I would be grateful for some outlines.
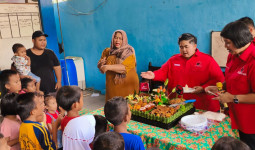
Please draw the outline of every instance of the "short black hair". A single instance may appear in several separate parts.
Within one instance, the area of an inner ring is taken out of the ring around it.
[[[17,104],[18,102],[17,108],[17,112],[21,119],[23,121],[27,119],[29,117],[32,110],[35,109],[36,105],[34,101],[34,99],[37,95],[37,93],[31,92],[27,92],[29,93],[20,94],[17,98]]]
[[[179,45],[181,41],[186,40],[184,41],[189,41],[189,43],[192,43],[197,44],[197,38],[193,35],[189,33],[183,33],[178,39],[178,43]]]
[[[254,25],[254,21],[249,17],[244,17],[242,18],[241,18],[237,21],[240,21],[247,25],[248,26],[250,26],[255,27]]]
[[[65,86],[61,87],[58,91],[56,96],[57,104],[65,110],[68,111],[70,111],[72,106],[75,102],[79,102],[80,101],[81,93],[80,94],[81,90],[78,86]]]
[[[124,119],[124,118],[128,113],[128,105],[126,99],[125,99],[122,97],[113,97],[113,98],[107,101],[104,107],[104,111],[106,119],[115,126],[116,126],[122,123]]]
[[[22,89],[27,89],[28,83],[33,82],[33,79],[29,78],[22,78],[21,81]]]
[[[2,99],[3,97],[7,92],[8,94],[8,88],[7,90],[5,86],[9,81],[9,77],[13,75],[17,75],[19,73],[15,72],[17,71],[11,70],[7,69],[9,70],[3,70],[0,75],[0,87],[1,95]]]
[[[247,25],[240,21],[234,21],[236,22],[232,22],[226,25],[221,32],[220,36],[221,35],[224,38],[228,39],[232,41],[236,48],[240,48],[246,45],[252,41],[253,39],[253,37],[248,28]]]
[[[19,43],[17,43],[12,46],[13,53],[17,53],[19,48],[23,47],[25,46]]]
[[[95,134],[94,139],[101,134],[105,132],[106,132],[107,128],[107,123],[108,125],[106,118],[104,116],[100,115],[94,115],[95,121],[96,122],[95,129]]]
[[[239,140],[232,137],[226,136],[224,137],[222,137],[216,141],[211,150],[235,150],[233,149],[238,150],[250,150],[249,146],[247,145],[243,142]]]
[[[17,100],[18,94],[14,93],[8,93],[2,98],[1,103],[1,114],[2,116],[13,115],[17,115]]]
[[[121,136],[122,135],[116,132],[110,131],[108,132],[103,133],[96,138],[93,146],[93,150],[124,150],[125,146],[123,137]]]
[[[54,98],[55,100],[55,96],[51,95],[47,94],[49,95],[46,95],[44,96],[44,100],[45,106],[48,106],[49,100],[53,99]]]
[[[42,31],[40,30],[36,31],[32,34],[32,39],[36,39],[38,37],[43,36],[47,37],[49,36]]]

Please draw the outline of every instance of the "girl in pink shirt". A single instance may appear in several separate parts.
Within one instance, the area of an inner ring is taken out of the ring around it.
[[[17,115],[17,107],[16,109],[17,104],[16,99],[18,95],[19,94],[13,93],[9,93],[5,95],[1,101],[1,113],[4,118],[0,128],[0,131],[4,136],[7,140],[7,144],[11,147],[11,150],[18,150],[20,149],[19,138],[19,130],[21,122],[20,118]]]

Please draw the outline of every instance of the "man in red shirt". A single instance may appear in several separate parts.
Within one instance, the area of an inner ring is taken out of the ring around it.
[[[169,94],[172,89],[178,85],[185,87],[186,84],[196,90],[191,93],[185,93],[184,96],[185,99],[196,99],[196,102],[194,104],[197,109],[200,109],[214,111],[219,111],[220,106],[218,101],[212,100],[212,96],[208,95],[204,92],[204,88],[210,85],[216,85],[216,82],[224,82],[224,76],[219,66],[212,57],[199,51],[197,48],[197,40],[195,36],[189,33],[185,33],[180,36],[178,40],[180,50],[180,54],[177,54],[173,56],[164,64],[162,66],[159,70],[153,72],[149,71],[140,73],[142,77],[148,79],[152,79],[158,81],[164,81],[169,78],[168,89]],[[174,95],[171,95],[170,98],[174,98]]]
[[[240,21],[235,21],[237,22],[232,22],[225,26],[221,33],[226,47],[230,54],[229,54],[227,62],[225,76],[226,90],[227,92],[223,94],[219,94],[219,97],[214,98],[223,103],[228,103],[229,107],[229,112],[231,119],[232,128],[239,130],[240,139],[248,145],[249,145],[251,149],[255,150],[255,120],[254,116],[255,112],[255,44],[253,40],[252,34],[250,32],[248,27],[244,23]],[[209,90],[216,93],[218,89],[215,87],[207,87],[205,91]]]

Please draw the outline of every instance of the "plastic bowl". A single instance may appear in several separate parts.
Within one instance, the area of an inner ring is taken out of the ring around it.
[[[183,117],[182,116],[181,123],[182,127],[187,130],[192,132],[196,132],[200,131],[205,130],[208,128],[208,123],[207,118],[201,115],[188,115]]]

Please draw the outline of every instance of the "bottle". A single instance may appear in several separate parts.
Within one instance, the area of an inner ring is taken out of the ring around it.
[[[218,89],[219,93],[224,93],[225,91],[223,89],[223,84],[221,82],[217,82],[216,85]],[[223,103],[223,107],[222,105],[223,108],[222,109],[224,110],[220,111],[226,114],[228,114],[228,108],[229,110],[227,103]]]

